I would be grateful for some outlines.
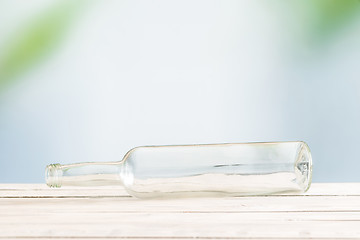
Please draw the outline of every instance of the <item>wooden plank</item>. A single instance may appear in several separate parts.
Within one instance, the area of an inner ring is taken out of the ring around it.
[[[360,211],[360,196],[320,196],[306,197],[302,196],[286,197],[272,197],[251,197],[229,198],[205,198],[189,199],[149,200],[142,200],[134,198],[69,198],[53,198],[49,199],[39,198],[25,198],[7,199],[9,198],[0,199],[0,214],[10,210],[23,212],[28,211],[33,211],[42,212],[59,210],[60,211],[78,211],[86,212],[90,211],[109,212],[145,212],[149,213],[168,212],[247,212],[253,211],[254,212],[275,211],[279,212],[300,211]]]
[[[38,190],[34,189],[26,190],[0,190],[0,198],[75,198],[73,197],[81,198],[85,198],[108,197],[131,197],[123,188],[119,189],[118,187],[113,189],[42,189]]]
[[[75,217],[72,215],[65,219],[58,219],[62,216],[49,216],[42,221],[29,221],[25,223],[10,222],[1,224],[2,228],[0,234],[3,238],[8,237],[22,237],[26,236],[35,237],[132,237],[173,237],[184,238],[215,237],[222,238],[230,237],[273,238],[277,237],[296,238],[355,238],[360,236],[360,221],[339,221],[337,220],[325,221],[308,220],[304,221],[295,221],[291,218],[286,218],[280,221],[280,217],[276,219],[253,219],[247,220],[238,214],[222,214],[215,216],[211,216],[211,214],[185,214],[182,216],[170,214],[130,214],[124,218],[120,218],[120,216],[100,215],[95,217],[96,221],[92,221],[87,215]]]
[[[0,184],[0,198],[11,198],[40,197],[44,198],[51,197],[85,197],[83,198],[92,197],[96,197],[100,196],[105,197],[129,197],[129,195],[126,191],[122,186],[108,186],[93,188],[95,187],[81,187],[83,188],[76,187],[54,188],[50,188],[44,184]]]
[[[321,196],[360,196],[360,183],[313,183],[308,191],[304,194],[302,195],[308,196],[312,196],[316,195]]]
[[[26,224],[41,224],[41,226],[52,224],[62,225],[83,223],[81,224],[120,224],[131,221],[136,222],[152,222],[153,220],[158,218],[171,220],[171,222],[176,224],[185,221],[189,218],[196,217],[194,218],[204,219],[200,222],[210,224],[216,222],[221,218],[222,224],[234,222],[235,218],[237,223],[266,222],[276,221],[280,223],[289,221],[298,222],[314,221],[312,222],[325,221],[354,222],[360,222],[360,212],[243,212],[225,213],[219,212],[215,213],[189,212],[163,212],[155,214],[141,213],[112,213],[108,212],[104,213],[94,212],[89,213],[79,212],[57,212],[36,213],[36,218],[33,217],[35,212],[20,214],[22,213],[2,213],[0,217],[0,224],[3,226],[7,225]]]
[[[360,183],[341,184],[337,183],[325,184],[314,184],[309,192],[304,195],[286,195],[216,198],[153,199],[142,200],[128,196],[122,187],[116,186],[89,188],[68,187],[61,189],[49,189],[43,184],[23,185],[25,184],[8,185],[0,184],[0,239],[14,238],[12,239],[48,239],[52,238],[61,239],[107,239],[112,238],[135,239],[187,239],[191,238],[208,239],[212,238],[249,239],[360,239]]]
[[[261,238],[245,237],[240,236],[234,237],[225,237],[227,238],[221,237],[175,237],[109,237],[95,237],[90,236],[86,237],[64,237],[66,238],[60,237],[26,237],[22,238],[14,237],[5,237],[7,238],[0,237],[0,239],[14,239],[18,240],[33,239],[38,239],[45,240],[49,239],[64,240],[74,239],[85,240],[92,240],[97,239],[95,240],[115,239],[128,240],[133,239],[140,240],[159,239],[163,240],[186,239],[225,239],[254,240],[286,240],[301,239],[322,240],[337,240],[341,239],[352,240],[359,240],[359,238],[310,238],[302,237],[296,238],[270,237]]]
[[[86,197],[84,198],[93,197],[129,197],[129,195],[122,186],[87,187],[67,187],[56,189],[49,188],[44,184],[0,184],[0,198],[31,197],[40,197],[44,198],[49,197]],[[313,183],[309,191],[303,194],[277,194],[277,196],[348,196],[360,196],[360,183]]]
[[[335,203],[330,201],[331,208],[322,206],[320,202],[330,202],[322,197],[314,197],[317,201],[312,205],[302,205],[303,209],[295,204],[300,202],[299,200],[286,204],[286,200],[295,200],[294,197],[266,197],[252,197],[246,198],[210,199],[144,201],[130,198],[126,200],[106,199],[78,199],[6,199],[0,201],[0,214],[1,237],[19,237],[26,236],[35,237],[95,237],[131,237],[135,238],[146,237],[176,237],[180,238],[201,237],[249,237],[256,238],[275,237],[277,233],[284,237],[290,238],[317,237],[339,237],[354,238],[360,235],[360,211],[356,212],[349,208],[347,212],[344,208],[349,204],[345,197],[325,197],[340,200]],[[359,197],[352,197],[354,201],[358,205]],[[246,205],[240,200],[248,199]],[[285,201],[277,201],[284,198]],[[222,209],[228,210],[222,213]],[[239,200],[241,204],[236,204]]]

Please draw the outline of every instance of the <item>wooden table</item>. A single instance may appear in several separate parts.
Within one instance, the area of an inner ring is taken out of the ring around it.
[[[208,198],[156,200],[142,200],[131,197],[120,187],[92,188],[74,188],[50,189],[42,184],[0,184],[0,239],[46,239],[50,238],[63,239],[113,239],[117,238],[140,239],[188,239],[192,238],[205,239],[215,238],[242,239],[348,239],[360,239],[360,183],[314,183],[309,192],[303,195],[284,195],[252,197]]]

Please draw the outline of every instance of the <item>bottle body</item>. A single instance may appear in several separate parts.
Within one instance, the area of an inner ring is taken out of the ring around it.
[[[280,142],[278,143],[252,143],[230,144],[189,145],[175,146],[153,146],[137,147],[129,151],[121,161],[116,163],[107,163],[106,167],[102,167],[101,178],[94,169],[92,174],[86,174],[89,170],[83,171],[82,178],[86,180],[85,184],[98,175],[97,181],[91,183],[105,183],[104,178],[112,179],[113,183],[123,184],[127,191],[132,195],[140,198],[159,197],[223,196],[250,195],[258,195],[288,192],[305,192],[311,184],[312,161],[309,147],[303,142]],[[76,183],[77,176],[67,176],[73,168],[69,168],[62,173],[63,184]],[[72,177],[72,181],[65,180],[66,176]],[[86,165],[79,168],[90,167]]]

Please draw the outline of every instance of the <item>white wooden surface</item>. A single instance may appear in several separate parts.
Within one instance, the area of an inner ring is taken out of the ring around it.
[[[154,200],[142,200],[131,197],[120,187],[73,188],[51,189],[41,184],[0,184],[0,239],[46,239],[50,238],[61,239],[127,239],[188,239],[192,238],[205,239],[311,239],[360,239],[360,183],[319,183],[312,185],[310,191],[303,195],[285,195],[250,197],[209,198]]]

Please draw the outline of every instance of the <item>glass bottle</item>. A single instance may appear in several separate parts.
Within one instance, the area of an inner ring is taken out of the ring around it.
[[[123,185],[129,194],[140,198],[163,197],[217,196],[264,195],[277,193],[304,192],[310,187],[312,172],[312,160],[310,150],[305,142],[292,142],[247,143],[225,144],[182,145],[174,146],[146,146],[134,148],[127,152],[121,161],[115,162],[79,163],[66,165],[52,164],[46,167],[46,182],[49,187],[76,186]]]

